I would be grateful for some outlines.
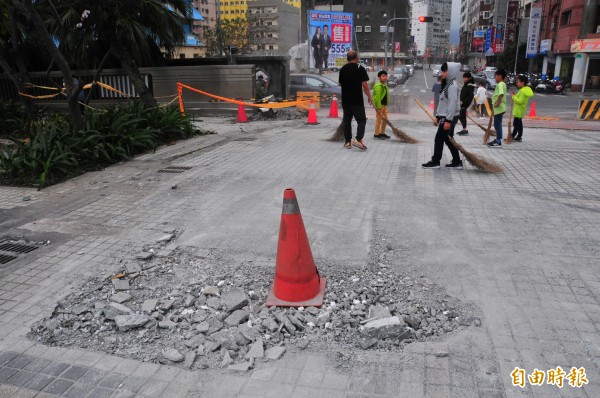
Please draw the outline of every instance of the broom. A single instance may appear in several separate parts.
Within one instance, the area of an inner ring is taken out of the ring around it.
[[[509,115],[508,126],[508,130],[507,135],[505,139],[505,143],[507,144],[511,144],[513,139],[511,131],[512,127],[513,111],[513,103],[511,100],[511,105]]]
[[[387,125],[389,125],[392,130],[394,135],[402,142],[404,142],[410,144],[415,144],[421,142],[406,133],[402,130],[397,128],[393,125],[391,123],[382,113],[379,109],[375,108],[376,111],[379,116],[385,121]]]
[[[486,160],[472,153],[467,151],[464,147],[456,142],[453,137],[448,137],[451,143],[457,150],[463,154],[467,161],[477,168],[491,173],[498,173],[502,172],[502,168],[498,165],[492,162]],[[437,121],[429,112],[418,99],[415,99],[420,108],[429,116],[434,123]]]
[[[334,142],[338,142],[344,140],[344,125],[343,121],[342,121],[335,131],[333,135],[329,138],[328,137],[327,141]]]
[[[492,101],[488,99],[486,99],[485,106],[489,116],[489,120],[488,127],[485,131],[485,133],[483,137],[483,145],[487,145],[488,141],[492,135],[491,127],[493,122],[493,114],[494,116],[492,109],[489,104],[488,101]],[[494,137],[496,135],[495,131],[494,133]]]
[[[484,143],[488,143],[486,141],[486,137],[488,137],[493,133],[489,129],[482,125],[472,118],[470,117],[472,116],[468,115],[466,116],[476,125],[483,130],[485,134],[484,137]]]

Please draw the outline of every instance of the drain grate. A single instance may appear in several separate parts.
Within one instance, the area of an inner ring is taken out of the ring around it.
[[[0,254],[0,264],[6,264],[11,261],[15,260],[18,257],[4,254]]]
[[[35,246],[23,244],[6,242],[4,243],[0,243],[0,251],[3,251],[16,253],[23,254],[31,252],[37,249],[37,247]]]
[[[247,142],[256,141],[256,138],[252,137],[242,137],[232,140],[234,141],[238,141]]]
[[[187,170],[189,170],[193,167],[181,166],[169,166],[165,168],[157,171],[160,173],[182,173]]]

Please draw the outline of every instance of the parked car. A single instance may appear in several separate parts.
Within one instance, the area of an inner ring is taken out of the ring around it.
[[[497,82],[496,84],[495,77],[495,72],[493,71],[484,71],[473,75],[476,84],[479,84],[480,80],[484,82],[484,87],[488,90],[490,90],[495,89]]]
[[[461,65],[461,69],[459,69],[463,72],[470,72],[471,70],[470,66],[468,65]]]
[[[396,79],[397,84],[403,84],[409,77],[409,71],[407,67],[405,66],[399,66],[395,68],[394,69],[394,75]]]
[[[421,63],[415,63],[414,65],[415,69],[422,70],[423,68],[423,64]]]
[[[363,62],[360,62],[359,65],[360,65],[366,69],[368,73],[369,72],[372,70],[372,67]]]
[[[322,95],[332,95],[334,94],[338,96],[338,102],[341,98],[341,88],[338,83],[323,76],[305,73],[299,74],[290,74],[290,95],[295,96],[298,91],[314,91],[318,92]]]
[[[493,72],[497,71],[497,67],[485,67],[484,72]]]
[[[436,77],[441,76],[441,64],[438,64],[434,65],[432,69],[433,69],[433,77]]]
[[[409,72],[409,76],[413,76],[414,74],[414,66],[409,64],[410,65],[406,65],[406,69],[407,68]]]
[[[333,66],[329,68],[330,71],[335,72],[339,72],[341,68],[342,67],[337,66]]]

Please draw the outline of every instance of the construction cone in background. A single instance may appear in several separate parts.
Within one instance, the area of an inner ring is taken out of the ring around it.
[[[434,102],[434,98],[431,98],[430,102],[429,107],[430,108],[432,113],[434,112],[435,105]]]
[[[318,124],[314,100],[312,99],[311,99],[309,108],[308,119],[307,124],[311,125],[315,125]]]
[[[338,107],[337,98],[335,94],[334,93],[332,100],[330,109],[329,118],[338,118]]]
[[[530,111],[528,117],[537,117],[536,112],[536,107],[535,102],[532,102],[530,109]]]
[[[238,104],[237,123],[247,123],[248,121],[244,105],[240,104]],[[242,98],[239,98],[239,101],[242,101]]]
[[[322,306],[325,289],[326,279],[320,276],[315,265],[294,189],[285,189],[284,194],[276,261],[275,275],[273,284],[266,301],[266,306],[284,306],[289,307],[312,306]]]

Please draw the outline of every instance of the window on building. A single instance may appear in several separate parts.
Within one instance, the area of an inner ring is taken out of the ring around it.
[[[365,18],[366,20],[370,19],[371,14],[368,10],[366,13],[365,11]]]
[[[363,31],[362,26],[356,26],[355,29],[356,32],[361,32]]]
[[[187,56],[183,53],[181,54],[179,54],[179,58],[181,59],[185,59],[186,57]]]
[[[200,54],[198,53],[194,53],[193,56],[195,58],[200,58]]]
[[[364,42],[365,46],[370,46],[371,42],[371,40],[367,39],[365,39]]]
[[[360,46],[362,45],[362,40],[357,40],[357,45]]]
[[[371,32],[371,26],[365,26],[364,28],[364,32],[369,33]]]
[[[489,19],[490,17],[490,12],[488,11],[483,11],[485,12],[481,12],[481,15],[483,19]]]
[[[560,25],[562,26],[567,25],[570,23],[571,11],[570,9],[569,11],[563,12],[561,15]]]
[[[274,46],[273,45],[269,45],[269,49],[272,50],[274,49]]]
[[[356,13],[356,19],[360,19],[361,15],[360,13]]]

